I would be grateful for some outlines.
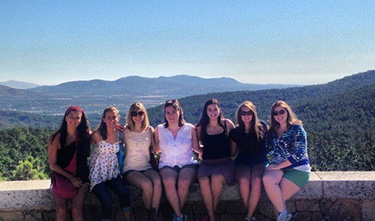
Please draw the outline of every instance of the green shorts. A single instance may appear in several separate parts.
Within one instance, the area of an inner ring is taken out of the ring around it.
[[[289,180],[301,188],[307,183],[310,177],[310,172],[306,172],[298,170],[291,168],[287,168],[289,169],[283,169],[281,170],[285,173],[284,174],[283,178],[285,178]]]

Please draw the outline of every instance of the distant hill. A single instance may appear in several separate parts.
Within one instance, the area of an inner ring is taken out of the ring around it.
[[[4,98],[0,103],[0,110],[12,110],[45,114],[62,114],[66,108],[72,105],[81,105],[87,113],[99,113],[107,106],[114,105],[122,111],[127,110],[131,103],[138,101],[142,102],[148,107],[155,106],[171,98],[178,98],[196,94],[215,92],[241,90],[253,90],[271,88],[283,88],[294,85],[279,85],[273,84],[267,85],[245,84],[229,78],[219,78],[207,79],[183,75],[171,77],[147,78],[133,76],[119,79],[115,81],[94,80],[88,81],[79,81],[69,82],[54,86],[43,86],[30,89],[23,91],[18,91],[14,94],[10,93],[2,93],[0,88],[0,97]],[[22,96],[16,96],[16,94],[23,94]]]
[[[40,85],[32,83],[24,82],[20,81],[10,80],[11,81],[1,82],[0,81],[0,85],[2,85],[10,87],[17,89],[28,89],[33,88],[41,86]]]
[[[178,76],[166,77],[150,78],[135,76],[124,77],[114,81],[97,80],[68,82],[54,86],[43,86],[31,89],[29,90],[43,93],[47,93],[56,95],[73,96],[84,96],[88,95],[93,96],[121,96],[119,95],[144,96],[183,97],[191,95],[204,94],[210,92],[219,92],[243,90],[257,90],[275,88],[285,88],[297,85],[267,84],[249,84],[241,83],[231,78],[211,78],[207,79],[193,76],[183,75],[176,75]]]

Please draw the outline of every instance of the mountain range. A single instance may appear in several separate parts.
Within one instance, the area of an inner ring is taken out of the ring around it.
[[[0,85],[0,96],[2,99],[0,103],[2,110],[12,110],[48,114],[62,114],[67,107],[73,104],[80,105],[89,113],[100,113],[106,106],[113,105],[122,110],[127,109],[130,104],[136,101],[141,101],[148,107],[157,105],[170,98],[179,98],[192,95],[216,92],[247,90],[255,90],[275,88],[285,88],[297,85],[267,84],[247,84],[241,83],[231,78],[214,78],[208,79],[184,75],[179,75],[171,77],[148,78],[136,76],[131,76],[112,81],[97,80],[68,82],[53,86],[42,86],[24,90],[5,87]]]
[[[0,82],[0,85],[6,86],[17,89],[28,89],[33,88],[41,86],[40,85],[32,83],[25,82],[12,80],[11,80],[4,82]]]

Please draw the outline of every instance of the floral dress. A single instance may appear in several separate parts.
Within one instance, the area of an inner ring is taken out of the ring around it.
[[[90,192],[94,187],[95,185],[106,181],[115,178],[120,175],[120,170],[118,162],[117,153],[119,150],[119,142],[112,144],[103,140],[98,143],[94,145],[94,150],[91,156],[90,165],[90,172],[89,176],[90,182]]]

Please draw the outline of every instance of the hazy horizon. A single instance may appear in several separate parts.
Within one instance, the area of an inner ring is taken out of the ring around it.
[[[40,1],[7,1],[0,1],[1,28],[0,39],[0,82],[11,80],[21,81],[43,85],[56,85],[64,82],[95,79],[114,80],[128,76],[152,77],[181,75],[202,76],[206,78],[229,77],[243,83],[264,84],[293,84],[308,85],[325,83],[357,73],[375,69],[375,1],[300,1],[264,1],[260,2],[238,1],[135,1],[75,1],[69,0],[58,2]]]

